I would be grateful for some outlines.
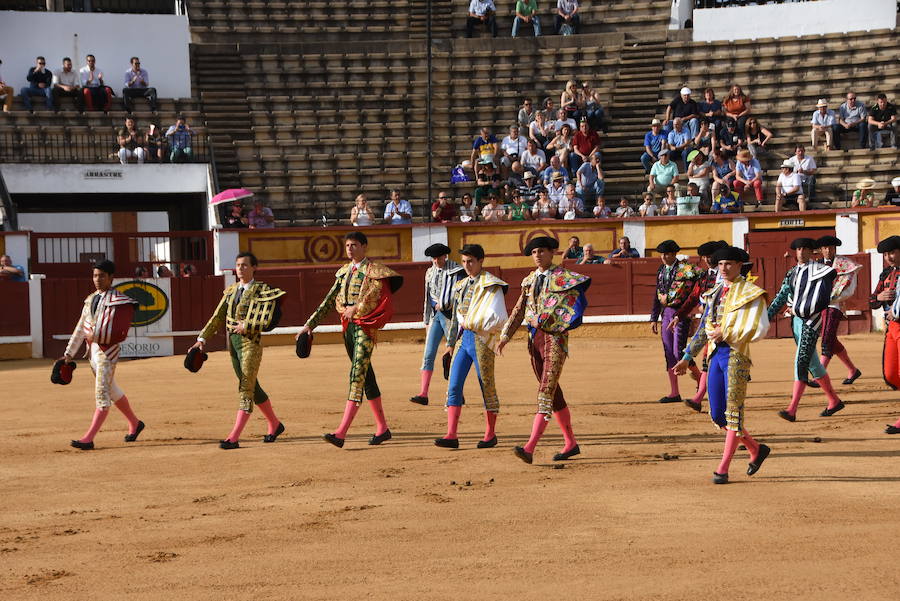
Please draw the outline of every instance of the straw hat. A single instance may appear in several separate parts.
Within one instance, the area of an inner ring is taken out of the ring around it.
[[[816,105],[817,108],[822,107],[827,107],[827,101],[824,99],[819,99]]]
[[[856,187],[861,190],[866,190],[874,188],[876,184],[875,180],[868,178],[864,178],[858,182]]]
[[[743,149],[737,153],[737,159],[740,160],[747,160],[752,159],[752,155],[750,151],[746,149]]]

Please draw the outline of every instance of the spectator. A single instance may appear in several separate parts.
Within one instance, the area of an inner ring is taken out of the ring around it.
[[[432,218],[434,222],[438,222],[445,223],[455,221],[457,216],[457,210],[455,205],[446,192],[441,191],[438,196],[438,200],[432,204],[431,209]]]
[[[511,166],[508,178],[506,182],[506,187],[511,190],[515,190],[524,185],[524,176],[523,178],[524,169],[520,161],[514,161]]]
[[[573,155],[574,143],[574,139],[572,135],[572,129],[568,123],[564,123],[558,135],[547,145],[547,150],[554,152],[559,158],[562,165],[567,167],[571,167],[570,159]]]
[[[550,158],[550,163],[541,175],[542,182],[545,187],[549,187],[553,179],[553,176],[558,173],[562,175],[565,181],[569,181],[569,173],[567,169],[563,167],[559,157],[553,154]]]
[[[28,86],[21,88],[20,94],[25,109],[33,113],[33,108],[31,98],[33,96],[42,96],[45,100],[46,106],[48,110],[54,110],[52,87],[53,75],[50,70],[46,68],[46,63],[43,56],[36,57],[36,66],[29,68],[26,78],[29,83]]]
[[[230,205],[230,211],[223,220],[223,228],[230,229],[240,229],[248,227],[248,221],[244,213],[243,207],[241,201],[236,201]]]
[[[584,250],[580,244],[580,240],[578,236],[571,236],[568,241],[568,246],[564,254],[564,259],[577,260],[583,256]]]
[[[610,208],[606,205],[604,196],[599,196],[596,200],[596,204],[593,208],[592,212],[595,218],[603,219],[612,217],[612,212]]]
[[[806,200],[803,194],[803,190],[800,175],[794,172],[794,168],[793,163],[789,160],[784,160],[781,165],[781,172],[778,177],[776,184],[776,189],[775,212],[779,212],[783,208],[785,204],[792,204],[796,203],[801,211],[806,211]]]
[[[532,100],[529,98],[524,98],[522,106],[519,110],[517,117],[517,122],[520,128],[525,128],[526,130],[535,119],[538,112],[534,110]]]
[[[587,117],[582,117],[579,126],[579,130],[574,134],[572,147],[573,153],[570,159],[572,165],[572,169],[576,171],[580,168],[582,164],[590,162],[591,157],[595,156],[599,156],[601,143],[599,135],[591,129]]]
[[[488,194],[488,203],[482,208],[481,213],[482,221],[497,222],[505,220],[505,206],[499,203],[498,193],[493,191]]]
[[[563,220],[571,220],[583,217],[585,212],[584,201],[576,193],[576,189],[575,185],[570,183],[566,187],[565,197],[558,203],[558,211]]]
[[[695,184],[698,188],[698,194],[704,198],[708,198],[712,180],[713,167],[711,161],[702,150],[694,150],[689,156],[690,160],[687,171],[687,175],[689,184]]]
[[[519,135],[519,128],[516,124],[509,127],[509,135],[504,137],[500,145],[501,159],[500,158],[501,169],[503,177],[507,177],[509,169],[513,162],[517,162],[524,153],[527,145],[526,138]]]
[[[641,162],[644,167],[645,175],[649,175],[654,162],[657,161],[660,150],[666,148],[667,135],[661,131],[661,122],[654,118],[651,122],[651,130],[645,135],[644,142],[644,152],[641,157]]]
[[[538,199],[532,208],[532,216],[535,220],[552,219],[556,219],[557,215],[557,207],[555,203],[553,203],[548,194],[547,190],[541,189]]]
[[[600,102],[599,96],[597,92],[593,90],[589,82],[582,82],[582,88],[579,94],[578,106],[583,116],[586,116],[591,128],[596,131],[605,131],[608,129],[605,122],[605,113]]]
[[[26,270],[20,265],[13,264],[10,255],[4,254],[0,256],[0,281],[24,282],[27,281],[26,274]]]
[[[745,123],[745,134],[747,149],[750,151],[753,158],[758,158],[759,153],[769,153],[767,144],[774,136],[771,131],[759,123],[756,117],[750,116]]]
[[[858,182],[856,188],[852,194],[851,208],[862,207],[875,207],[879,206],[879,202],[875,195],[874,190],[876,184],[875,180],[868,178],[864,178]]]
[[[186,263],[181,266],[180,273],[181,277],[197,277],[197,270],[195,266],[188,263]]]
[[[513,192],[512,202],[506,207],[506,219],[512,221],[525,221],[531,219],[531,214],[529,206],[524,203],[521,193],[517,190]]]
[[[712,156],[712,160],[711,164],[712,168],[711,174],[713,179],[712,183],[711,196],[715,197],[718,193],[720,187],[723,186],[730,189],[733,183],[735,175],[735,163],[725,155],[723,151],[718,150],[714,150]]]
[[[483,126],[480,131],[480,135],[475,138],[470,158],[472,164],[480,163],[485,164],[487,163],[496,164],[495,157],[499,151],[499,142],[496,137],[491,132],[489,127]]]
[[[717,143],[716,134],[714,128],[710,128],[710,121],[705,117],[701,117],[699,121],[699,129],[697,134],[694,139],[694,147],[697,149],[701,149],[705,150],[705,153],[708,157],[714,147],[715,148]]]
[[[888,206],[900,206],[900,177],[894,177],[890,183],[891,187],[886,193],[884,198],[881,204]]]
[[[660,215],[669,216],[673,216],[677,215],[677,202],[676,185],[670,185],[665,188],[665,195],[662,201],[659,211]]]
[[[762,176],[763,172],[759,162],[753,158],[749,150],[745,149],[739,152],[737,156],[736,173],[734,188],[741,195],[745,189],[752,188],[755,195],[757,206],[763,202],[764,198],[763,183]]]
[[[553,130],[558,134],[564,125],[569,125],[571,132],[576,131],[577,126],[575,120],[566,112],[564,108],[560,108],[557,112],[555,121],[553,121]]]
[[[706,119],[711,124],[714,133],[720,130],[725,117],[722,102],[715,98],[715,94],[712,88],[707,87],[704,91],[704,99],[698,103],[698,108],[702,119]]]
[[[623,197],[620,199],[619,206],[614,213],[617,218],[627,218],[636,216],[634,210],[630,207],[627,199]]]
[[[522,187],[518,190],[524,202],[530,205],[537,201],[540,192],[543,188],[537,181],[536,177],[533,171],[529,170],[524,173],[523,178],[524,182]]]
[[[729,158],[736,156],[739,151],[745,147],[747,139],[738,134],[737,127],[737,123],[734,119],[728,118],[725,121],[725,127],[718,137],[718,145],[720,150]]]
[[[578,104],[579,92],[575,80],[568,80],[562,93],[560,99],[560,110],[564,111],[565,117],[575,120],[579,119],[580,115],[578,109]]]
[[[676,215],[681,216],[699,215],[700,211],[701,197],[700,198],[699,187],[696,183],[690,182],[687,187],[687,194],[677,198],[676,203]]]
[[[117,139],[119,146],[118,157],[121,164],[126,165],[131,157],[135,158],[138,164],[143,164],[145,159],[145,154],[143,133],[136,127],[134,119],[130,116],[125,119],[124,127],[118,129]]]
[[[672,122],[674,128],[667,134],[667,143],[669,150],[669,159],[674,162],[680,160],[684,163],[685,169],[687,161],[686,157],[693,143],[694,136],[683,126],[683,122],[680,117],[676,117]]]
[[[726,118],[735,119],[738,135],[743,138],[744,134],[744,125],[751,111],[751,106],[750,97],[743,92],[742,88],[738,85],[732,85],[728,95],[723,103]]]
[[[157,268],[157,277],[164,277],[169,278],[174,277],[174,274],[168,266],[161,263]]]
[[[548,96],[544,99],[541,112],[544,116],[544,120],[549,124],[556,118],[556,112],[554,108],[554,103],[553,98]]]
[[[150,274],[149,270],[144,266],[138,266],[135,268],[134,277],[137,278],[149,278]]]
[[[124,109],[129,113],[133,112],[133,98],[139,97],[143,97],[147,99],[150,107],[150,110],[155,113],[157,109],[157,92],[155,88],[149,86],[149,76],[147,71],[141,67],[140,59],[137,57],[130,58],[131,68],[127,70],[124,76],[124,87],[122,91]]]
[[[664,128],[668,133],[674,126],[676,118],[680,118],[682,124],[687,131],[691,140],[696,136],[699,130],[699,125],[700,109],[696,101],[691,98],[692,91],[687,87],[683,87],[676,98],[667,107],[664,120]]]
[[[543,112],[539,111],[535,114],[535,120],[529,126],[529,138],[534,141],[538,149],[545,149],[547,144],[555,137],[555,132],[553,128],[552,123],[547,120]]]
[[[605,260],[605,258],[595,252],[593,244],[589,243],[583,247],[583,255],[577,262],[577,264],[602,264]]]
[[[159,127],[152,123],[148,127],[145,137],[148,151],[150,157],[155,157],[159,163],[163,163],[165,159],[166,147],[166,138]]]
[[[716,214],[730,214],[741,213],[743,210],[743,203],[738,192],[732,192],[728,185],[721,185],[718,190],[719,193],[714,197],[710,212]]]
[[[79,112],[83,112],[84,108],[84,97],[83,99],[78,73],[73,70],[73,63],[69,57],[64,57],[62,63],[62,69],[56,71],[53,76],[52,85],[53,104],[57,111],[59,110],[61,97],[72,97],[74,101],[76,108]]]
[[[412,223],[412,208],[410,203],[406,200],[401,199],[400,191],[395,189],[390,191],[390,200],[386,204],[383,218],[387,222],[394,225],[401,224],[408,224]]]
[[[8,85],[3,78],[2,74],[0,74],[0,98],[3,98],[3,112],[7,113],[11,110],[15,91],[13,87]],[[0,64],[2,64],[2,60],[0,60]]]
[[[857,101],[856,93],[851,91],[846,94],[846,101],[839,108],[838,122],[835,131],[835,144],[836,148],[841,148],[841,134],[852,131],[856,131],[858,135],[859,148],[862,149],[866,147],[867,134],[867,123],[868,113],[865,106]]]
[[[887,101],[887,97],[883,92],[877,95],[876,104],[869,109],[868,126],[868,137],[870,150],[881,148],[883,144],[882,135],[889,134],[891,147],[898,149],[896,132],[897,112],[895,105]]]
[[[552,173],[551,183],[547,190],[549,198],[558,209],[561,201],[565,198],[566,184],[566,178],[559,172]]]
[[[826,143],[826,150],[832,150],[834,147],[834,131],[837,124],[833,110],[829,109],[825,99],[819,99],[816,105],[816,110],[813,114],[811,120],[811,140],[813,149],[816,148],[819,138],[824,135]]]
[[[576,192],[583,198],[586,203],[593,203],[596,197],[603,195],[605,187],[605,182],[603,173],[600,164],[600,156],[597,152],[590,156],[590,161],[581,165],[576,173],[576,182],[577,180]]]
[[[794,173],[800,176],[805,198],[809,201],[815,200],[816,196],[815,189],[815,175],[817,171],[817,166],[813,157],[805,155],[805,147],[801,144],[797,144],[795,148],[795,152],[794,156],[787,160],[791,162]]]
[[[537,173],[546,168],[547,161],[545,152],[539,148],[536,142],[533,138],[529,138],[526,145],[526,149],[520,158],[523,167],[526,171],[530,171]]]
[[[475,193],[474,199],[476,204],[480,206],[486,198],[488,193],[499,190],[502,184],[502,179],[495,171],[494,164],[490,162],[478,164]]]
[[[112,90],[104,84],[103,73],[96,66],[96,60],[93,54],[86,55],[86,65],[79,70],[79,75],[85,103],[87,110],[102,110],[108,113],[111,107]]]
[[[179,115],[176,119],[176,123],[169,127],[165,135],[170,152],[169,158],[170,162],[175,163],[187,162],[193,159],[192,146],[192,138],[195,133],[186,122],[185,118]]]
[[[661,193],[667,186],[678,181],[679,176],[677,166],[675,163],[669,160],[669,149],[663,149],[658,152],[659,159],[652,167],[648,179],[649,183],[647,191],[654,193]]]
[[[609,254],[608,258],[613,259],[617,259],[640,258],[640,253],[635,249],[631,247],[630,240],[627,236],[623,236],[618,241],[618,248]]]
[[[473,202],[472,194],[466,193],[462,197],[462,203],[458,208],[461,222],[471,222],[475,220],[476,212],[476,208]]]
[[[361,193],[356,197],[354,206],[351,210],[350,219],[352,225],[356,227],[363,227],[370,226],[375,224],[375,214],[368,202],[367,195]]]
[[[645,191],[642,195],[642,203],[638,208],[639,215],[643,217],[650,217],[658,215],[658,208],[655,204],[653,194]]]
[[[497,37],[496,8],[493,0],[471,0],[468,11],[466,27],[466,38],[473,38],[474,28],[479,25],[484,26],[486,32],[490,32],[493,37]]]
[[[267,229],[275,227],[275,219],[274,214],[271,208],[264,206],[264,203],[258,199],[254,199],[253,208],[247,215],[248,223],[250,229]]]
[[[577,34],[580,24],[580,15],[578,15],[580,0],[558,0],[555,18],[555,30],[557,35],[565,35],[566,33],[562,28],[566,26],[570,35]]]
[[[512,26],[511,37],[517,37],[520,25],[527,25],[531,23],[535,37],[541,36],[541,28],[539,16],[536,14],[537,8],[537,0],[517,0],[515,8],[515,15]]]

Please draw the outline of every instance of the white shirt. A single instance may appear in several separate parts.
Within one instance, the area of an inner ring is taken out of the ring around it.
[[[527,148],[520,156],[520,161],[526,170],[530,168],[534,171],[540,171],[542,166],[546,164],[546,155],[544,151],[538,148],[533,155]]]
[[[643,216],[657,216],[658,210],[655,204],[651,203],[648,205],[643,203],[639,208],[639,210]]]
[[[493,0],[471,0],[469,7],[469,13],[474,14],[477,16],[484,16],[487,11],[491,11],[496,12],[496,8],[494,4]]]
[[[579,5],[579,0],[558,0],[557,4],[557,8],[565,14],[570,16]]]
[[[103,79],[103,73],[95,65],[94,74],[94,78],[92,82],[88,84],[88,80],[90,75],[90,70],[87,65],[78,70],[82,87],[100,87],[100,79]]]
[[[573,118],[568,118],[563,120],[555,120],[553,123],[553,128],[557,133],[561,131],[562,126],[566,124],[570,125],[571,129],[573,133],[577,131],[577,127],[575,122]]]
[[[514,154],[521,157],[525,151],[527,146],[527,141],[525,137],[520,135],[514,140],[509,136],[504,137],[501,143],[501,147],[507,156]]]
[[[787,177],[784,173],[780,173],[778,177],[776,187],[780,187],[784,193],[802,193],[802,188],[794,192],[789,192],[800,185],[801,187],[801,182],[800,175],[794,172],[790,173]]]
[[[818,168],[812,156],[804,156],[803,160],[798,160],[797,156],[795,155],[787,160],[792,164],[795,175],[801,169],[807,171]],[[799,173],[801,180],[804,180],[809,176]]]

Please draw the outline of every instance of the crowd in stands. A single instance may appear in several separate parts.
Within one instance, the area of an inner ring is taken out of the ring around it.
[[[471,0],[468,8],[466,26],[466,38],[472,38],[476,28],[482,28],[494,37],[498,35],[498,20],[497,9],[494,0]],[[531,27],[535,38],[542,35],[542,29],[537,0],[516,0],[512,15],[511,37],[517,37],[521,28],[526,27]],[[554,21],[554,32],[558,35],[570,35],[577,34],[580,24],[580,0],[557,0],[553,13]]]
[[[147,266],[140,265],[135,268],[134,275],[135,278],[163,278],[186,277],[195,277],[199,274],[195,266],[189,263],[181,263],[176,266],[174,271],[168,264],[160,262],[154,262]]]
[[[606,255],[601,254],[597,252],[593,243],[586,243],[582,247],[579,236],[571,236],[568,241],[568,245],[563,255],[565,261],[571,261],[577,264],[600,264],[610,259],[626,259],[639,258],[640,254],[636,249],[632,248],[630,240],[627,236],[619,238],[618,242],[618,246]]]
[[[255,198],[252,204],[252,209],[246,212],[243,203],[239,200],[233,202],[228,208],[222,223],[224,228],[233,229],[269,229],[275,227],[275,219],[274,212],[261,199]]]
[[[127,164],[132,158],[139,164],[143,164],[147,159],[161,163],[168,161],[174,163],[190,162],[193,158],[192,140],[195,133],[190,127],[183,116],[178,116],[175,123],[164,132],[155,124],[151,123],[145,130],[138,128],[134,118],[130,115],[125,118],[123,127],[117,130],[117,141],[119,148],[116,154],[121,164]]]

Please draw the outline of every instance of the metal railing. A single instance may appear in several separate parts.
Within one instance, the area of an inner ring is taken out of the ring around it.
[[[36,131],[9,130],[0,132],[0,163],[109,163],[118,162],[119,146],[115,132],[88,132],[52,131],[42,130]],[[204,134],[196,134],[191,137],[191,159],[177,162],[207,162],[208,154],[208,140]],[[155,146],[145,144],[143,148],[147,150],[145,162],[159,162]],[[166,143],[162,162],[170,162],[170,149]]]

